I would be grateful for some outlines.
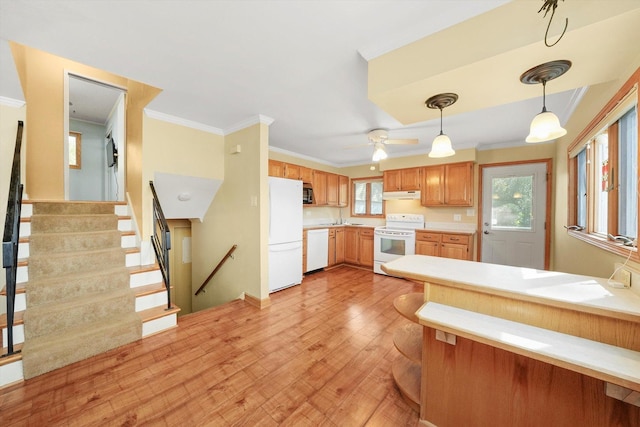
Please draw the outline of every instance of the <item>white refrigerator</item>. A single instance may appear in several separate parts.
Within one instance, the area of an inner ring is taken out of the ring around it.
[[[302,181],[273,177],[269,177],[269,293],[302,283],[303,224],[302,193]]]

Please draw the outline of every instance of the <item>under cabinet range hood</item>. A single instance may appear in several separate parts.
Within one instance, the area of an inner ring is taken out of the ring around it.
[[[419,189],[414,191],[399,191],[383,192],[383,200],[419,200],[421,196]]]

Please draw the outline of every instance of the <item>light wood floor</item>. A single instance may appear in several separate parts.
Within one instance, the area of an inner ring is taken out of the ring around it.
[[[393,298],[404,293],[419,292],[423,289],[414,283],[347,267],[307,276],[302,285],[271,294],[272,306],[259,311],[240,300],[212,309],[181,317],[177,328],[7,388],[0,390],[0,425],[69,425],[76,426],[105,425],[126,426],[141,425],[194,426],[205,425],[218,426],[235,425],[258,426],[290,425],[297,426],[418,426],[418,417],[401,398],[391,378],[391,362],[399,355],[392,342],[393,329],[407,322],[393,308]]]

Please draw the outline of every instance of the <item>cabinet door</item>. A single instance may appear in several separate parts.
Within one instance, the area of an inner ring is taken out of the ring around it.
[[[329,231],[328,244],[328,266],[332,266],[336,264],[336,236],[335,229],[330,229]]]
[[[444,168],[443,164],[438,166],[432,166],[424,167],[422,175],[423,179],[423,184],[421,194],[421,204],[425,206],[439,206],[443,205],[445,201],[444,192]]]
[[[445,204],[455,206],[472,206],[473,192],[473,162],[458,163],[445,165]]]
[[[284,177],[284,162],[273,160],[269,160],[268,163],[268,172],[269,176],[278,177]]]
[[[417,255],[440,256],[440,244],[436,242],[417,241],[416,244],[415,252]]]
[[[358,229],[350,227],[346,227],[344,232],[345,248],[345,262],[353,264],[358,264]]]
[[[300,166],[292,164],[286,163],[284,167],[284,177],[290,179],[300,180]]]
[[[313,175],[313,187],[314,203],[317,205],[327,205],[327,173],[322,171],[314,170]]]
[[[401,169],[401,181],[400,185],[402,190],[406,191],[417,190],[421,189],[421,168],[410,168],[406,169]]]
[[[448,243],[442,243],[441,249],[440,256],[443,257],[464,260],[468,260],[468,247],[467,245]]]
[[[338,206],[339,196],[338,194],[339,190],[339,180],[338,175],[330,173],[327,176],[327,191],[326,195],[327,205],[332,206]]]
[[[339,177],[339,191],[338,189],[339,197],[338,206],[343,207],[348,206],[349,202],[349,177],[341,175]]]
[[[339,228],[335,230],[335,264],[341,264],[345,262],[345,232],[344,228]]]
[[[397,191],[401,190],[401,170],[390,170],[383,172],[383,191]]]
[[[300,167],[300,179],[305,183],[312,183],[313,179],[313,169],[301,166]]]
[[[374,234],[372,229],[363,229],[360,230],[358,254],[359,256],[359,264],[363,266],[372,267],[374,263],[374,245],[373,234]]]

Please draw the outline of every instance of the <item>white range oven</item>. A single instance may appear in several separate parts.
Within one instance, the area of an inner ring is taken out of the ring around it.
[[[374,231],[374,272],[380,274],[387,274],[381,269],[381,265],[385,263],[406,255],[411,255],[415,254],[416,229],[420,229],[424,228],[424,216],[417,214],[386,214],[386,226],[376,227]]]

